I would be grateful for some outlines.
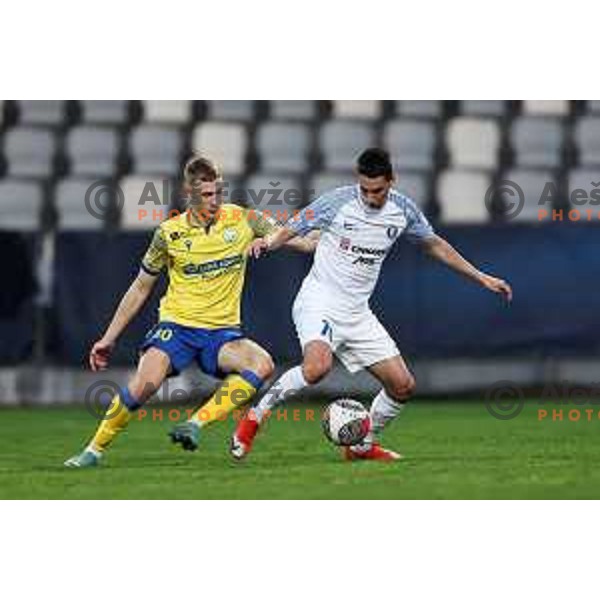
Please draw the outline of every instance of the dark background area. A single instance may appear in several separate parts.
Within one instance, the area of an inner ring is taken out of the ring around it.
[[[600,254],[597,250],[599,225],[558,223],[538,226],[447,227],[438,231],[479,266],[508,279],[514,287],[515,298],[509,309],[499,298],[461,278],[421,254],[418,248],[407,242],[399,242],[384,266],[383,276],[371,304],[407,356],[422,358],[506,356],[540,356],[588,355],[598,351],[597,308],[600,304]],[[44,346],[37,357],[47,364],[83,366],[90,344],[101,335],[123,293],[138,271],[139,261],[151,236],[150,232],[63,232],[56,237],[55,271],[50,306],[43,313]],[[291,305],[312,258],[285,251],[250,264],[243,310],[245,331],[267,347],[279,362],[299,359],[299,349],[291,319]],[[33,359],[35,344],[35,249],[40,243],[35,234],[0,233],[0,246],[6,266],[0,291],[0,361],[9,364]],[[158,316],[157,303],[165,284],[164,277],[148,306],[127,330],[115,354],[115,364],[129,364],[135,359],[137,345]]]

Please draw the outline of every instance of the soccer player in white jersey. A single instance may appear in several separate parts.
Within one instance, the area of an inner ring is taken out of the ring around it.
[[[293,306],[293,318],[303,352],[303,362],[283,374],[255,407],[241,420],[231,441],[231,454],[239,460],[249,453],[261,422],[270,411],[293,393],[317,383],[330,372],[334,353],[351,373],[365,368],[383,385],[370,407],[371,429],[363,443],[345,450],[346,459],[396,460],[400,454],[382,448],[377,438],[386,425],[400,414],[415,388],[415,380],[393,340],[369,308],[369,300],[377,282],[383,261],[398,238],[404,236],[417,243],[426,253],[489,290],[511,300],[512,290],[507,282],[482,272],[466,260],[446,241],[438,236],[413,201],[392,188],[394,177],[389,154],[383,150],[372,147],[361,154],[356,165],[357,185],[339,188],[324,194],[302,211],[299,219],[289,221],[284,228],[254,242],[251,251],[255,257],[275,250],[294,237],[318,229],[321,233],[312,268],[304,280]]]

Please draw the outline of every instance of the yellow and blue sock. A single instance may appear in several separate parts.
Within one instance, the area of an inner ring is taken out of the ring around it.
[[[132,418],[133,414],[142,405],[132,395],[128,388],[125,387],[120,390],[120,393],[114,396],[94,436],[88,446],[88,450],[98,454],[104,452],[117,436],[120,433],[125,429]]]
[[[239,374],[231,375],[226,378],[206,404],[193,414],[190,420],[195,422],[201,426],[205,426],[217,420],[224,420],[229,413],[250,401],[263,384],[263,380],[257,374],[250,370],[244,370]]]

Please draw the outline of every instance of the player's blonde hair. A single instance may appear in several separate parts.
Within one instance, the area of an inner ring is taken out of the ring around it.
[[[190,186],[198,182],[211,182],[222,178],[222,173],[220,167],[213,161],[204,155],[196,153],[187,161],[184,167],[183,174],[184,182]]]
[[[183,170],[183,188],[185,193],[186,199],[185,203],[188,208],[193,203],[192,194],[193,187],[203,182],[213,182],[222,179],[222,173],[220,168],[217,164],[207,157],[199,153],[195,153],[192,157],[187,160]]]

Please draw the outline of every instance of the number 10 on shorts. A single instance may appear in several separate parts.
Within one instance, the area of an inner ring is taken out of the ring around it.
[[[172,337],[173,333],[172,329],[166,328],[160,328],[154,333],[153,338],[158,338],[165,342],[169,341]]]

